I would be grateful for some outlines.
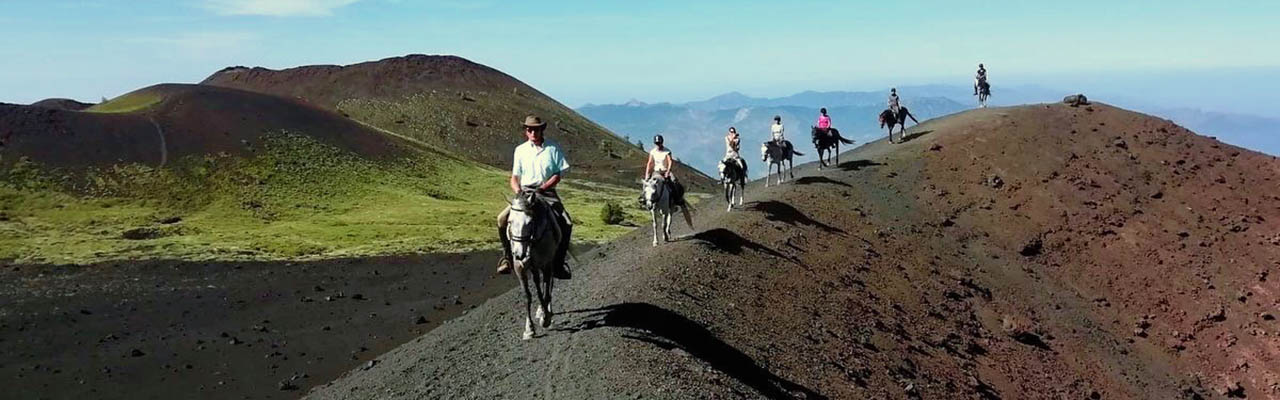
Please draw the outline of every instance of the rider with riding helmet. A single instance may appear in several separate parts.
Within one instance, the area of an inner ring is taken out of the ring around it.
[[[978,69],[976,73],[974,87],[974,95],[978,95],[980,86],[987,81],[987,71],[981,62],[978,66]]]
[[[652,177],[658,177],[664,180],[670,192],[671,206],[680,207],[689,226],[693,226],[690,213],[684,199],[685,188],[678,181],[672,173],[675,165],[674,159],[670,150],[664,146],[664,137],[659,134],[654,137],[653,142],[655,146],[649,153],[643,180],[647,181]]]

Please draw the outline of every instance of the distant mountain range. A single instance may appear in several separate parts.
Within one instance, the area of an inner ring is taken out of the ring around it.
[[[846,136],[863,143],[885,137],[886,131],[878,127],[877,114],[885,108],[888,89],[881,91],[806,91],[783,97],[772,98],[754,97],[738,92],[731,92],[702,100],[678,104],[665,102],[650,104],[634,99],[622,104],[602,105],[588,104],[578,108],[578,112],[644,148],[650,148],[654,134],[663,134],[679,160],[715,177],[717,163],[723,156],[723,137],[730,126],[735,126],[744,139],[743,156],[754,162],[759,156],[754,144],[768,140],[772,116],[782,116],[787,135],[804,155],[797,162],[816,160],[808,139],[810,126],[814,124],[820,108],[827,108],[835,126]],[[1201,134],[1215,136],[1226,142],[1273,155],[1280,154],[1280,119],[1251,115],[1201,111],[1194,107],[1173,108],[1153,106],[1146,102],[1126,98],[1114,101],[1119,105],[1169,119]],[[959,85],[916,85],[897,87],[903,103],[921,121],[974,107],[971,87]],[[1055,102],[1074,92],[1036,86],[996,87],[990,102],[994,106]],[[752,176],[762,176],[763,168],[753,168]],[[1104,98],[1093,98],[1098,101],[1111,102]]]

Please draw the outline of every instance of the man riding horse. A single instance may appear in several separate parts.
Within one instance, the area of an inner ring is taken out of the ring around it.
[[[544,139],[546,124],[540,117],[530,115],[524,121],[524,131],[527,141],[516,148],[514,152],[512,172],[510,179],[510,188],[518,195],[528,190],[534,191],[535,199],[548,207],[562,234],[552,262],[554,268],[553,276],[558,279],[570,279],[572,275],[565,264],[573,225],[572,221],[556,191],[556,186],[562,181],[562,176],[570,167],[561,149],[556,142]],[[508,206],[498,216],[498,230],[503,252],[496,271],[501,274],[511,273],[512,268],[511,242],[507,234],[508,216],[512,210]]]
[[[984,86],[987,82],[987,72],[983,64],[980,63],[975,77],[974,88],[974,94],[975,96],[980,94],[980,88]]]

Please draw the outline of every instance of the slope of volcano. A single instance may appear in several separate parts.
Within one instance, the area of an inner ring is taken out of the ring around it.
[[[410,55],[345,66],[308,66],[279,70],[262,68],[229,67],[203,80],[202,85],[229,87],[293,98],[333,110],[382,129],[431,144],[479,162],[502,169],[511,167],[512,148],[524,141],[520,125],[526,115],[535,114],[549,121],[548,136],[560,142],[572,156],[576,176],[586,180],[631,186],[643,172],[646,156],[644,150],[580,115],[576,112],[515,78],[492,68],[454,56]],[[711,179],[685,166],[687,183],[696,191],[710,192],[713,188]]]
[[[807,165],[796,182],[763,190],[753,187],[743,210],[699,213],[697,230],[656,248],[649,245],[648,231],[635,232],[591,252],[573,281],[557,286],[555,323],[534,340],[521,341],[523,294],[511,291],[310,393],[309,398],[976,398],[988,399],[1278,398],[1280,385],[1275,310],[1280,301],[1275,272],[1280,255],[1280,211],[1270,190],[1280,169],[1277,159],[1200,137],[1167,121],[1099,104],[1077,108],[1054,104],[976,110],[925,122],[909,131],[906,144],[871,143],[845,154],[840,166],[819,171]]]

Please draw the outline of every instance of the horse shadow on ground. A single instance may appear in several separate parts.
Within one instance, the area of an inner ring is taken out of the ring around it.
[[[767,220],[785,223],[792,226],[801,225],[809,226],[818,228],[828,233],[833,233],[844,234],[845,231],[820,222],[812,219],[790,205],[782,202],[771,200],[766,201],[751,203],[748,209],[763,212]]]
[[[740,255],[747,249],[779,258],[790,260],[794,262],[798,261],[777,251],[745,238],[735,232],[722,228],[717,228],[699,232],[693,235],[677,238],[678,241],[689,240],[696,240],[705,243],[718,250],[735,255]]]
[[[920,137],[928,134],[934,132],[934,130],[922,130],[924,131],[914,132],[911,134],[902,137],[901,141],[898,143],[905,143]]]
[[[819,176],[806,176],[799,178],[795,183],[805,185],[812,184],[829,184],[846,187],[853,187],[846,183],[830,179],[830,178]]]
[[[566,312],[565,314],[587,314],[577,325],[558,329],[572,333],[608,327],[624,329],[623,337],[649,343],[665,350],[679,349],[708,364],[713,368],[754,389],[767,399],[825,399],[828,398],[806,387],[776,375],[761,366],[749,356],[722,341],[700,324],[678,313],[647,303],[622,303],[599,308]]]
[[[865,160],[859,160],[851,161],[839,164],[838,166],[841,170],[848,171],[857,171],[867,167],[878,166],[884,165],[886,164],[863,159]]]

